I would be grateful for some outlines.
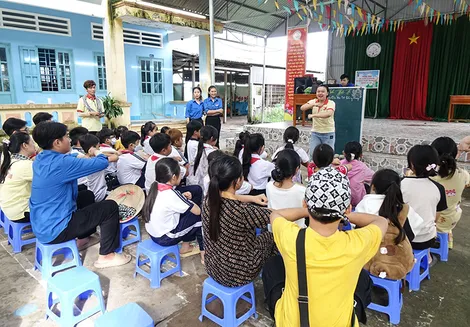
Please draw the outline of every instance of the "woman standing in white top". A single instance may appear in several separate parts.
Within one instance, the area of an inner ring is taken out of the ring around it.
[[[264,152],[265,146],[265,141],[263,136],[258,133],[250,134],[246,139],[243,155],[243,160],[242,164],[243,168],[243,177],[253,186],[253,190],[250,193],[250,195],[266,194],[266,186],[271,176],[271,173],[274,169],[274,164],[263,159],[260,155]]]
[[[286,146],[278,148],[275,152],[273,156],[273,161],[275,161],[277,157],[279,152],[285,149],[292,149],[297,153],[300,158],[301,164],[308,168],[309,157],[305,150],[295,145],[295,143],[299,140],[300,134],[299,130],[293,126],[289,126],[285,131],[283,137]],[[300,168],[297,173],[293,178],[293,182],[298,183],[302,183]]]
[[[306,188],[304,186],[294,183],[292,179],[300,170],[301,161],[299,155],[293,149],[286,149],[279,152],[277,156],[274,169],[271,174],[274,181],[268,182],[266,189],[266,193],[268,200],[268,208],[276,210],[290,208],[302,208],[305,195]],[[295,221],[302,228],[306,227],[304,218]]]

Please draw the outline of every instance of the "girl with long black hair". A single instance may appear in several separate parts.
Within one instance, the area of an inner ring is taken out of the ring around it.
[[[206,269],[209,275],[221,284],[230,287],[238,287],[252,282],[259,274],[266,260],[275,253],[273,234],[266,231],[257,237],[254,229],[259,228],[266,229],[269,222],[270,211],[257,205],[243,202],[252,202],[262,205],[266,205],[266,197],[262,195],[256,196],[237,195],[236,191],[243,185],[243,174],[242,167],[238,159],[232,156],[221,156],[212,162],[209,171],[210,180],[208,197],[204,204],[202,216],[204,241],[206,252],[205,259]]]
[[[243,168],[243,177],[254,187],[250,194],[251,195],[266,194],[266,186],[271,176],[271,173],[275,168],[274,164],[263,159],[260,155],[264,152],[265,146],[265,141],[263,136],[259,133],[251,134],[246,138],[242,160]]]
[[[0,207],[10,221],[25,223],[30,221],[30,216],[29,201],[31,194],[31,189],[33,176],[32,161],[30,158],[36,154],[36,151],[33,140],[28,133],[21,132],[16,132],[11,135],[9,141],[4,140],[2,153],[3,159],[0,169],[0,183],[3,184],[0,191]]]
[[[179,163],[172,158],[161,158],[155,166],[155,173],[156,181],[152,183],[150,190],[142,210],[142,215],[145,222],[145,227],[150,236],[153,241],[162,246],[168,246],[175,245],[182,241],[184,242],[180,250],[181,255],[192,251],[189,242],[197,239],[201,253],[201,261],[204,262],[204,248],[201,229],[201,209],[197,204],[191,201],[192,197],[190,192],[181,193],[175,189],[179,184],[181,180]]]
[[[209,168],[207,156],[212,152],[218,150],[215,146],[218,139],[218,131],[212,126],[208,125],[201,128],[200,133],[200,138],[198,142],[197,152],[195,157],[194,162],[190,162],[190,166],[189,173],[187,177],[187,185],[198,185],[203,187],[204,183],[204,177],[207,173]]]
[[[149,155],[153,155],[154,153],[149,143],[151,137],[157,133],[158,133],[158,128],[156,124],[151,121],[147,121],[144,125],[141,126],[141,145],[143,146],[144,152],[148,154]]]
[[[400,176],[394,171],[389,169],[384,169],[375,173],[372,180],[371,194],[365,195],[363,199],[356,207],[356,212],[372,214],[381,216],[389,220],[389,224],[387,232],[377,253],[368,263],[365,268],[370,271],[373,275],[396,280],[405,278],[406,274],[413,268],[414,258],[410,242],[413,241],[415,233],[419,231],[421,225],[423,220],[409,205],[404,203],[403,196],[400,188],[401,180]]]
[[[188,123],[186,127],[185,148],[184,153],[184,157],[188,159],[189,163],[194,162],[196,156],[197,150],[197,145],[199,141],[200,135],[200,131],[203,126],[203,124],[197,120],[193,120]]]
[[[186,106],[185,118],[187,119],[187,124],[191,121],[196,120],[203,124],[202,115],[203,117],[204,108],[204,104],[202,96],[202,89],[198,86],[197,86],[193,88],[193,99],[188,102]]]

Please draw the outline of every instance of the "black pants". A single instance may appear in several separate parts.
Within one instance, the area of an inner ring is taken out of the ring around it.
[[[24,212],[24,217],[21,219],[14,221],[16,223],[29,223],[30,221],[30,212]]]
[[[263,194],[266,195],[266,189],[258,190],[260,189],[252,189],[249,194],[250,195],[255,196]]]
[[[219,135],[217,140],[216,147],[219,148],[219,143],[221,127],[221,117],[219,116],[207,116],[206,119],[206,126],[212,126],[216,128],[218,132]]]
[[[106,200],[101,202],[90,205],[73,213],[72,217],[67,226],[50,244],[54,244],[61,243],[72,240],[76,238],[82,239],[91,235],[96,231],[96,227],[100,226],[101,235],[100,240],[100,255],[106,255],[114,252],[119,246],[120,229],[119,228],[119,209],[116,202],[110,200]]]
[[[83,190],[78,192],[77,200],[76,201],[78,210],[82,209],[90,205],[95,203],[95,196],[93,192],[88,190]]]
[[[204,127],[204,123],[202,118],[198,118],[194,119],[191,118],[188,120],[193,121],[199,121]]]
[[[410,242],[413,250],[425,250],[431,248],[435,246],[436,240],[434,237],[433,239],[432,239],[428,241],[419,243],[415,242]]]

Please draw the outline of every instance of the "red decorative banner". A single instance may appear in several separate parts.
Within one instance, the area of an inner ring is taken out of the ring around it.
[[[308,32],[306,27],[301,27],[299,28],[293,28],[288,30],[288,44],[287,49],[286,72],[285,104],[285,113],[292,116],[294,109],[294,78],[304,76],[306,72],[306,56],[307,34]],[[292,119],[292,117],[285,117],[285,119]]]

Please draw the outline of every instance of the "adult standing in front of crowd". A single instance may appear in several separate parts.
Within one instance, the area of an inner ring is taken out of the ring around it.
[[[221,116],[223,113],[223,106],[222,101],[217,95],[217,90],[215,86],[210,86],[208,90],[209,97],[204,100],[204,113],[206,116],[205,125],[209,125],[214,127],[218,130],[218,135],[220,135],[221,125]],[[219,147],[219,142],[220,136],[216,143],[216,147]]]
[[[329,93],[329,88],[325,85],[320,85],[317,89],[316,94],[317,98],[309,101],[301,107],[302,111],[312,110],[312,114],[309,114],[308,118],[313,120],[309,152],[310,160],[312,160],[314,149],[321,144],[326,144],[335,149],[335,126],[334,115],[336,106],[334,101],[328,99]]]
[[[102,101],[96,95],[96,83],[92,80],[86,80],[83,85],[87,93],[87,94],[80,98],[77,107],[78,116],[82,118],[82,126],[88,129],[91,134],[95,134],[102,130],[102,124],[100,120],[104,115],[104,110]]]
[[[203,124],[202,115],[203,117],[204,107],[204,102],[202,98],[202,92],[201,87],[197,86],[193,88],[193,99],[188,102],[186,106],[186,110],[185,117],[187,119],[187,123],[188,123],[193,120],[197,120]]]

